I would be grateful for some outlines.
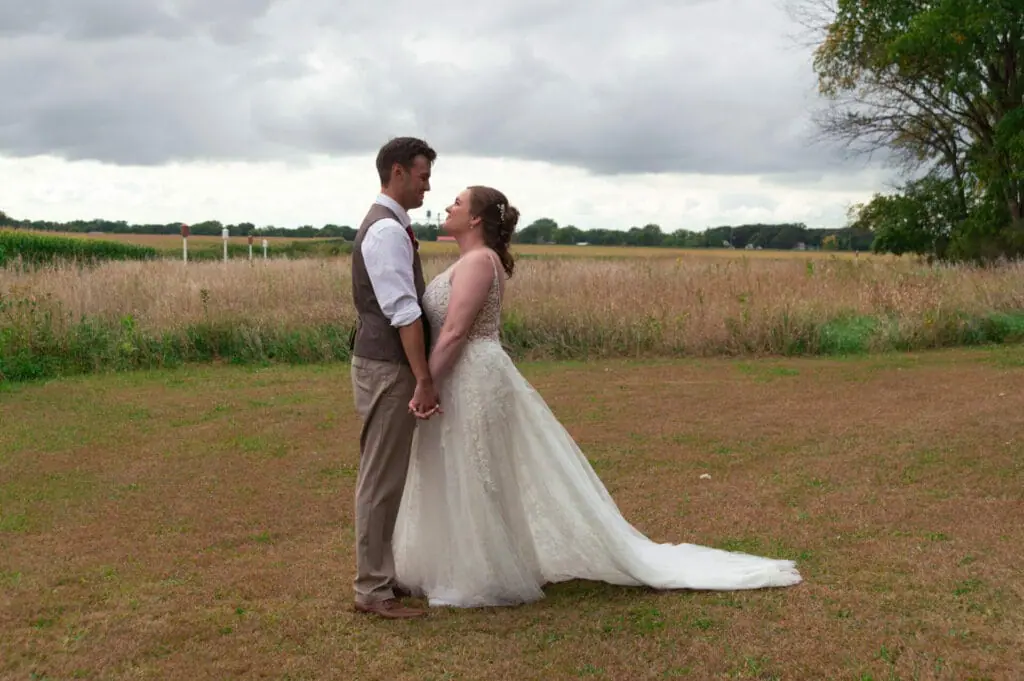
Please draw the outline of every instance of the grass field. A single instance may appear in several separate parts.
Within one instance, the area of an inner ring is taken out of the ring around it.
[[[182,248],[182,240],[180,234],[126,234],[104,233],[52,232],[37,232],[41,234],[96,240],[104,240],[148,246],[162,250],[168,250],[180,252]],[[222,236],[191,235],[188,240],[190,248],[195,247],[220,247],[223,242]],[[286,244],[296,241],[306,242],[311,241],[317,241],[317,239],[298,239],[286,237],[267,237],[269,245]],[[229,244],[248,245],[248,238],[244,236],[233,236],[229,238]],[[254,241],[254,247],[260,246],[263,237],[256,237]]]
[[[625,258],[712,259],[740,259],[744,258],[782,260],[792,259],[803,260],[853,259],[868,258],[882,260],[896,260],[892,256],[847,252],[779,250],[713,249],[692,249],[625,246],[513,244],[513,253],[519,257],[596,258],[606,258],[621,259]],[[454,254],[458,252],[457,244],[450,242],[421,242],[421,252],[425,255]]]
[[[538,604],[506,610],[434,611],[427,621],[386,623],[351,613],[352,507],[358,435],[345,365],[270,368],[206,367],[78,378],[40,384],[0,385],[0,677],[12,679],[217,679],[230,678],[402,680],[479,679],[711,679],[899,681],[942,679],[1010,680],[1024,677],[1024,590],[1021,567],[1024,448],[1020,425],[1024,347],[878,356],[853,360],[725,360],[532,364],[522,367],[593,462],[628,519],[656,541],[685,541],[796,559],[807,582],[792,589],[728,593],[661,593],[587,583],[559,584]]]
[[[757,258],[747,259],[627,258],[618,260],[542,258],[521,260],[506,292],[503,338],[517,357],[536,359],[575,359],[605,357],[834,354],[916,349],[1024,340],[1024,264],[996,268],[936,267],[871,259],[819,260]],[[171,260],[141,263],[109,263],[87,269],[71,264],[39,269],[0,268],[0,380],[41,377],[111,368],[157,367],[219,358],[235,362],[307,362],[348,359],[348,334],[354,323],[348,257],[181,264]],[[455,256],[438,254],[424,260],[428,279],[443,270]]]
[[[893,259],[892,257],[863,253],[819,251],[748,250],[712,249],[688,249],[641,247],[516,244],[513,249],[517,255],[529,257],[646,258],[709,258],[807,259],[837,259],[860,258]],[[149,246],[160,250],[180,252],[182,245],[180,235],[147,235],[100,233],[92,234],[42,232],[48,234],[86,239],[107,240]],[[457,254],[457,245],[452,242],[426,242],[421,242],[421,251],[425,256]],[[221,236],[189,236],[189,248],[209,248],[222,246]],[[287,237],[268,237],[269,246],[284,245],[295,242],[313,242],[324,239],[295,239]],[[246,236],[234,236],[229,238],[229,244],[248,244]],[[254,248],[260,245],[262,236],[254,239]]]

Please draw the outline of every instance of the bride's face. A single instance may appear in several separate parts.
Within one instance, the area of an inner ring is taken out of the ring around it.
[[[473,217],[470,212],[470,189],[465,189],[458,195],[453,203],[446,210],[448,216],[443,226],[444,231],[451,235],[459,234],[469,230],[478,219]]]

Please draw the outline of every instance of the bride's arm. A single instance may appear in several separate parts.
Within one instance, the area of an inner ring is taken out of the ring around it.
[[[447,315],[445,321],[429,359],[429,368],[434,384],[438,385],[451,369],[461,353],[467,339],[467,335],[474,320],[486,301],[494,277],[495,267],[487,250],[481,249],[466,257],[452,272],[451,291]]]

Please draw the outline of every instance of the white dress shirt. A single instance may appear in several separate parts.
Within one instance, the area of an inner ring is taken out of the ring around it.
[[[368,228],[361,244],[361,252],[374,293],[383,313],[394,328],[406,326],[418,319],[422,314],[415,286],[412,266],[414,254],[413,245],[406,230],[411,221],[406,211],[396,202],[388,196],[380,194],[375,202],[392,210],[399,218],[400,222],[388,217],[375,222]]]

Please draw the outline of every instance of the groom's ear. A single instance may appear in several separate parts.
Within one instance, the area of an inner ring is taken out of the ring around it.
[[[397,180],[401,180],[404,175],[408,174],[407,169],[403,167],[401,163],[396,162],[391,165],[387,187]]]

